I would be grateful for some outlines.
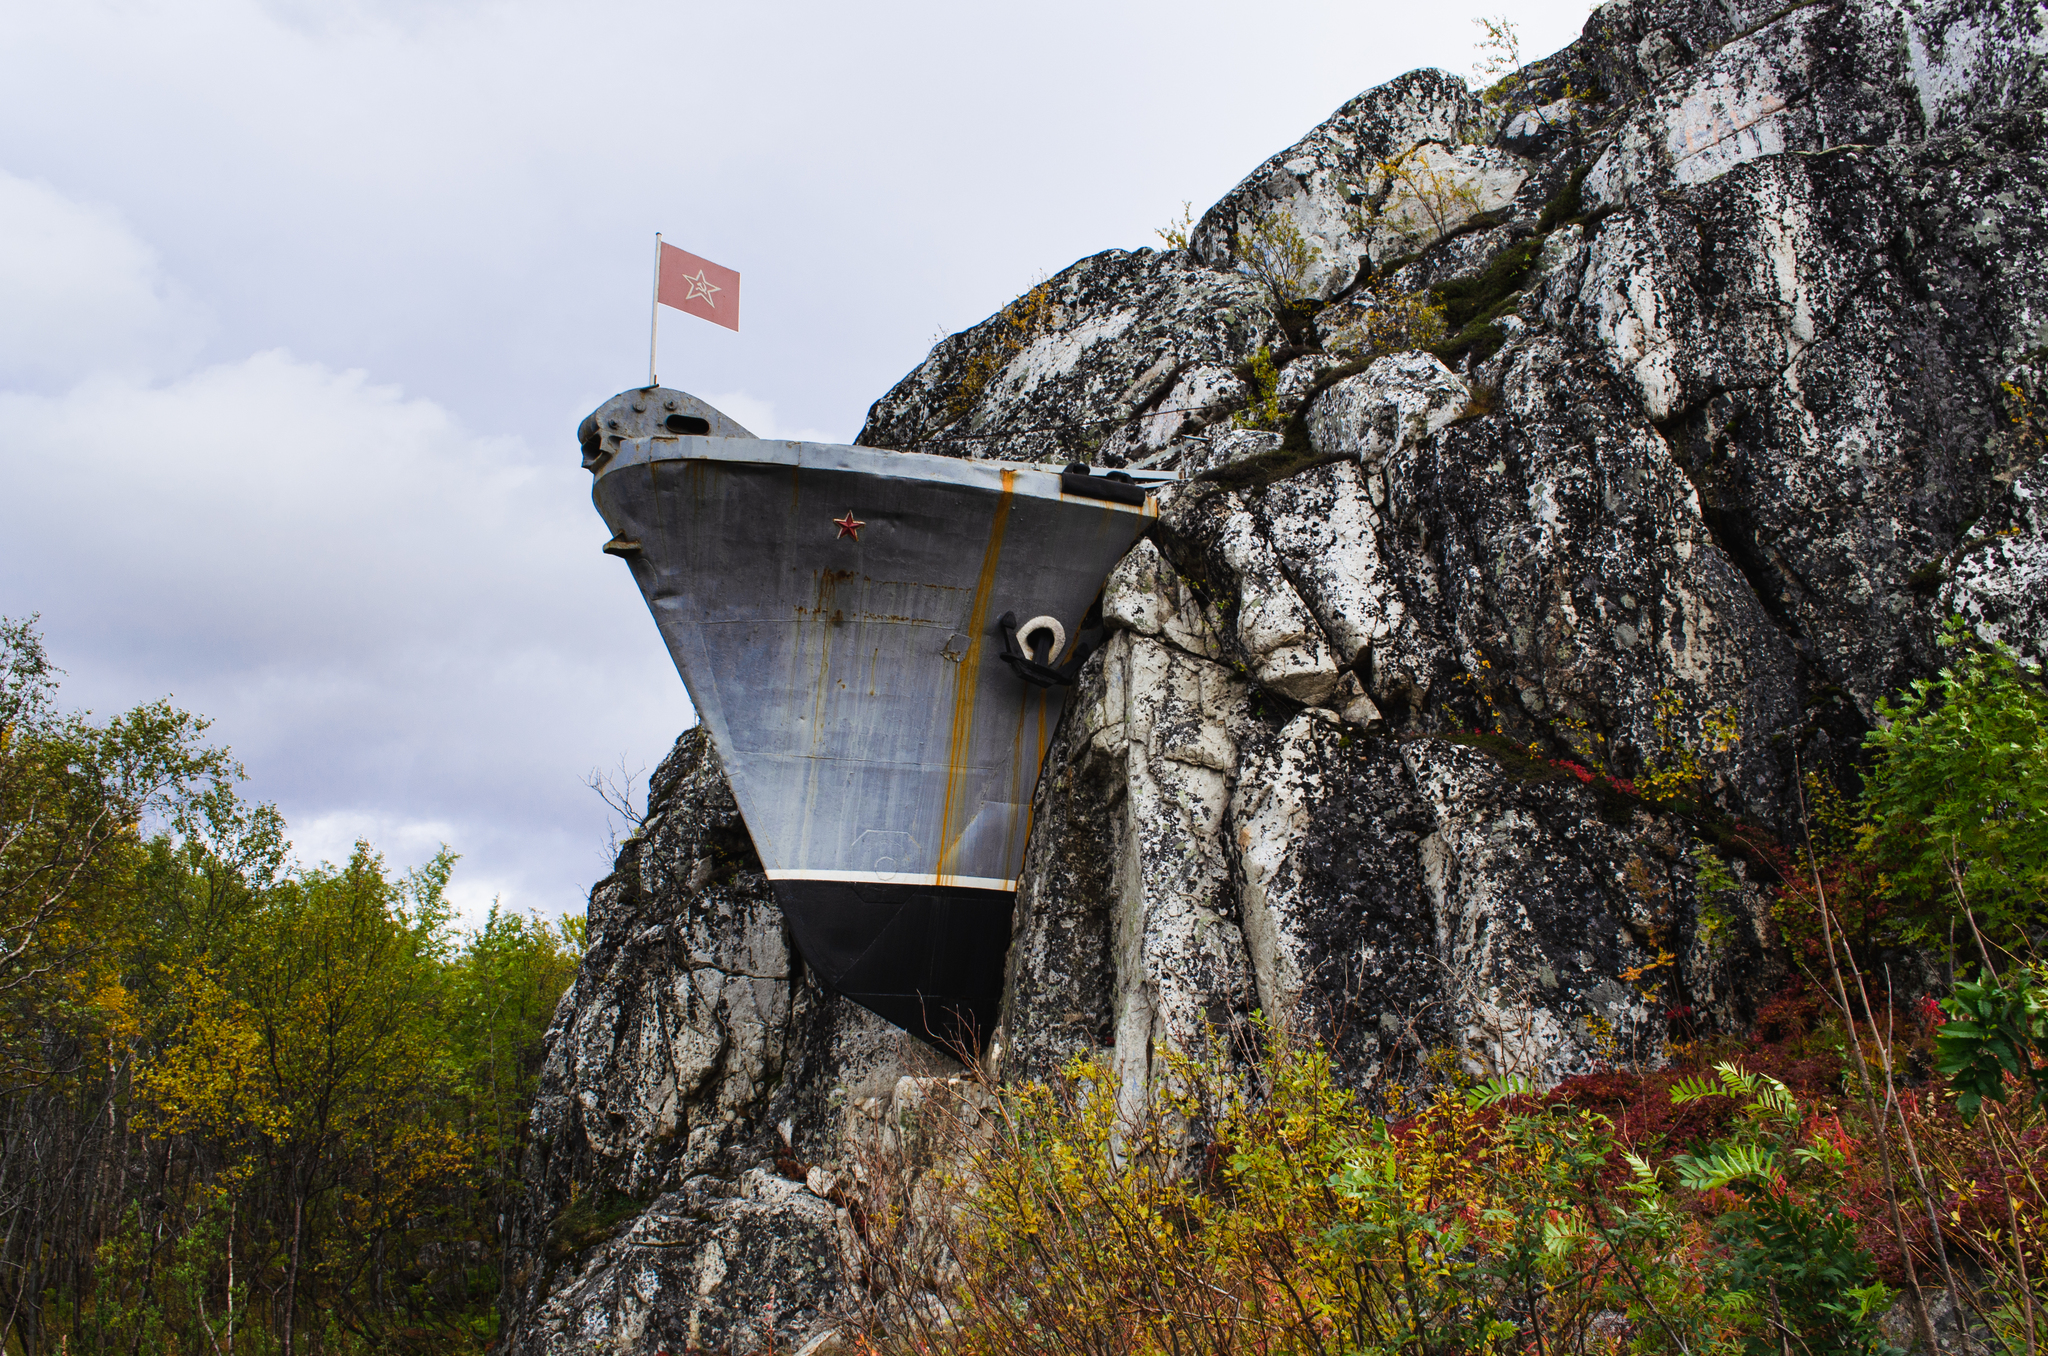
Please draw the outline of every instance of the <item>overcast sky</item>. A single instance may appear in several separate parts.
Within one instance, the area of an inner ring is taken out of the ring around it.
[[[446,842],[462,855],[454,894],[471,918],[496,898],[518,911],[571,912],[605,868],[606,810],[582,782],[594,767],[651,768],[692,713],[625,567],[604,556],[572,430],[598,401],[645,378],[651,232],[744,274],[743,333],[666,315],[661,378],[705,396],[763,435],[850,440],[871,404],[943,334],[977,322],[1041,277],[1102,248],[1147,246],[1188,199],[1197,212],[1355,93],[1418,65],[1470,70],[1479,4],[1208,0],[1173,3],[499,3],[319,0],[0,0],[0,615],[37,613],[70,702],[106,714],[163,694],[204,715],[249,770],[248,794],[281,806],[304,861],[341,857],[359,835],[408,866]],[[1532,58],[1576,37],[1585,0],[1508,6]]]

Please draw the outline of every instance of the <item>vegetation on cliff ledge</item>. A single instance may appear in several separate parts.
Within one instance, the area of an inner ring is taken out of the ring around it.
[[[1674,1353],[1680,1356],[1880,1353],[1968,1328],[1981,1350],[2036,1354],[2048,1335],[2048,969],[2036,948],[2048,923],[2048,700],[2038,672],[1951,629],[1951,664],[1885,709],[1864,790],[1852,801],[1811,778],[1813,841],[1783,852],[1775,912],[1799,974],[1746,1035],[1680,1039],[1690,1024],[1673,1008],[1674,1059],[1659,1069],[1614,1062],[1546,1089],[1442,1050],[1423,1084],[1357,1097],[1312,1035],[1270,1027],[1214,1037],[1206,1055],[1159,1051],[1149,1097],[1100,1062],[1077,1058],[1051,1081],[998,1090],[965,1080],[892,1155],[872,1151],[860,1165],[860,1224],[874,1304],[868,1350],[982,1353]],[[1931,949],[1952,972],[1948,996],[1897,997],[1886,962],[1902,943]]]

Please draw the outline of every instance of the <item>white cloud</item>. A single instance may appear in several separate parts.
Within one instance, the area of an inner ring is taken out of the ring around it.
[[[361,807],[308,815],[290,826],[294,861],[305,867],[344,863],[358,841],[368,843],[384,858],[387,870],[394,874],[426,863],[444,846],[452,847],[462,835],[462,826],[446,819],[414,820],[378,807]],[[446,895],[463,924],[473,925],[483,919],[494,904],[505,907],[510,901],[533,893],[523,887],[519,872],[492,871],[488,864],[481,869],[467,860],[459,860]],[[556,901],[558,907],[543,912],[558,914],[574,910]]]
[[[0,0],[0,505],[0,614],[39,612],[73,698],[107,710],[168,693],[207,715],[297,827],[303,855],[339,854],[359,832],[411,865],[444,836],[462,855],[457,892],[502,892],[510,907],[572,908],[604,867],[605,809],[580,781],[595,766],[651,766],[691,714],[625,567],[606,557],[572,436],[582,414],[644,373],[651,232],[744,272],[746,329],[738,335],[675,316],[663,324],[662,373],[767,436],[842,440],[930,344],[933,314],[969,324],[1075,258],[1109,246],[1142,247],[1187,198],[1198,210],[1358,91],[1414,65],[1470,62],[1473,9],[1294,0],[1251,21],[1229,0],[1156,4],[1050,0],[1021,25],[1013,9],[918,0],[740,5],[518,0]],[[1584,21],[1584,0],[1534,0],[1517,11],[1531,53],[1556,46]]]
[[[736,335],[678,317],[663,325],[662,373],[686,389],[760,392],[796,427],[851,435],[873,400],[924,356],[934,315],[970,324],[1076,258],[1110,246],[1157,245],[1153,231],[1191,198],[1198,210],[1360,90],[1416,65],[1468,66],[1481,5],[1403,7],[1346,0],[1290,0],[1251,21],[1229,0],[1110,4],[1047,0],[1022,24],[1012,8],[895,0],[855,6],[812,0],[753,6],[590,0],[573,6],[528,0],[75,0],[37,6],[15,0],[0,49],[0,163],[81,199],[115,204],[222,318],[227,358],[280,344],[307,358],[402,378],[480,426],[550,435],[644,372],[651,232],[745,274],[745,331]],[[1515,11],[1530,53],[1558,45],[1586,20],[1584,0],[1530,0]]]
[[[98,376],[59,396],[0,394],[0,437],[9,500],[41,508],[16,516],[0,545],[0,613],[41,612],[53,654],[72,674],[66,694],[108,710],[168,692],[206,716],[252,771],[252,795],[275,800],[300,830],[302,857],[341,854],[358,833],[409,865],[446,840],[466,857],[456,885],[470,907],[481,881],[515,908],[572,909],[601,867],[589,846],[604,842],[605,809],[580,778],[621,755],[651,764],[690,716],[682,688],[623,569],[597,549],[605,535],[572,450],[540,460],[518,440],[475,435],[436,404],[367,379],[269,351],[161,384]]]
[[[0,172],[0,388],[39,389],[64,386],[93,372],[146,373],[176,370],[196,352],[208,323],[203,311],[163,277],[156,254],[112,212],[72,201],[47,184]]]
[[[385,858],[389,868],[404,869],[429,861],[442,847],[450,845],[458,827],[446,820],[411,820],[374,807],[337,810],[309,815],[290,827],[294,859],[304,867],[338,865],[347,861],[357,842],[367,842]]]
[[[835,443],[849,442],[857,434],[858,428],[834,432],[785,423],[772,402],[741,391],[710,394],[692,392],[738,422],[757,437],[765,439]]]

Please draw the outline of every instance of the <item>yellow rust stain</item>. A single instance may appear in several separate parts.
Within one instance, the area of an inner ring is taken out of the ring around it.
[[[817,572],[816,581],[816,611],[822,613],[836,601],[837,586],[844,582],[850,581],[856,577],[856,571],[840,569],[828,569]]]
[[[968,651],[956,668],[945,785],[941,813],[936,885],[948,885],[955,872],[960,841],[976,807],[966,804],[961,782],[971,750],[979,672],[991,601],[1003,540],[1014,499],[1016,471],[1005,468],[1001,473],[1001,494],[994,513],[967,624]]]

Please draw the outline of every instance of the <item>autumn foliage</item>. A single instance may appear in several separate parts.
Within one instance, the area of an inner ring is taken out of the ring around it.
[[[498,1236],[546,1020],[572,973],[581,935],[494,912],[479,931],[458,934],[444,892],[455,858],[445,851],[416,871],[393,874],[365,843],[343,865],[291,865],[277,812],[237,799],[233,761],[203,743],[204,722],[157,703],[103,722],[57,710],[55,675],[29,625],[6,623],[0,714],[0,1341],[8,1352],[334,1352],[481,1349],[493,1331]]]
[[[1876,1354],[1965,1326],[1977,1350],[2035,1354],[2048,1338],[2048,972],[2033,949],[2048,921],[2048,702],[2038,672],[1951,629],[1954,662],[1885,711],[1866,784],[1855,797],[1809,776],[1803,841],[1771,844],[1751,829],[1722,838],[1778,882],[1773,912],[1797,976],[1743,1034],[1694,1036],[1660,1069],[1613,1064],[1540,1089],[1513,1070],[1468,1076],[1448,1050],[1433,1084],[1355,1095],[1311,1036],[1262,1025],[1191,1052],[1160,1049],[1143,1083],[1104,1062],[1077,1059],[1050,1081],[1006,1088],[982,1084],[924,1103],[921,1168],[882,1156],[860,1163],[872,1351],[1010,1353],[1441,1353]],[[1555,764],[1641,804],[1700,817],[1698,752],[1672,738],[1631,784],[1574,759]],[[1941,943],[1954,979],[1908,1000],[1893,993],[1884,948]],[[1732,878],[1711,845],[1700,844],[1701,927]],[[1679,711],[1660,697],[1659,734],[1677,730]],[[1732,739],[1729,721],[1708,719],[1704,739]]]

